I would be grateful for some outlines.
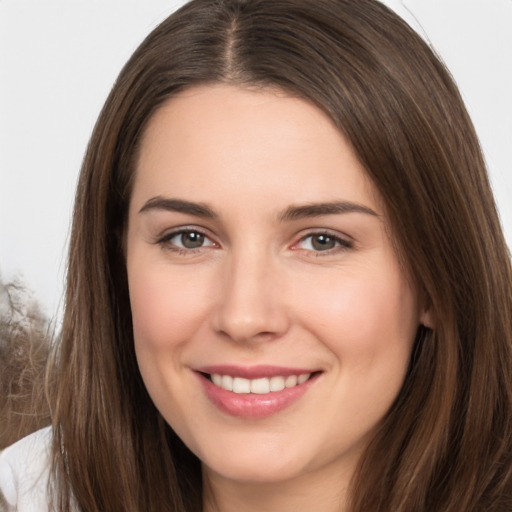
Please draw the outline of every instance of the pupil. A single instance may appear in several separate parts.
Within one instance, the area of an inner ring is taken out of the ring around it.
[[[323,251],[328,250],[334,248],[335,244],[335,239],[327,235],[315,235],[312,240],[312,245],[316,250]]]
[[[187,232],[182,234],[181,239],[182,243],[185,248],[189,248],[191,249],[198,248],[202,246],[204,242],[204,237],[201,233],[193,232]]]

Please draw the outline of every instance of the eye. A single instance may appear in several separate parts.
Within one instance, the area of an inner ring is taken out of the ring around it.
[[[343,249],[353,248],[352,242],[327,233],[312,233],[302,238],[297,245],[298,248],[317,252],[324,252],[331,251],[338,248]]]
[[[168,234],[158,241],[158,243],[175,250],[194,250],[209,246],[213,246],[217,245],[203,233],[199,231],[190,229],[183,229]]]

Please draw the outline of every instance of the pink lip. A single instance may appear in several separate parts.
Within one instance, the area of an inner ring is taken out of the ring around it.
[[[250,419],[259,419],[268,417],[281,411],[298,401],[317,380],[318,374],[312,376],[309,380],[302,384],[276,392],[270,392],[266,394],[239,394],[225,390],[213,384],[203,373],[237,376],[251,379],[276,376],[298,375],[313,372],[309,370],[284,368],[271,366],[242,367],[232,366],[210,366],[195,370],[197,375],[209,400],[224,413],[233,416]]]
[[[299,368],[295,368],[266,365],[259,365],[248,367],[233,365],[212,365],[196,368],[194,368],[195,371],[203,373],[225,375],[229,375],[235,377],[241,377],[249,379],[264,378],[262,377],[269,378],[275,376],[282,376],[286,377],[292,375],[299,375],[314,372],[318,370]]]

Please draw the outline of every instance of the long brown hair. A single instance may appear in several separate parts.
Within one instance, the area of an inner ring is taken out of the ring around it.
[[[135,359],[123,248],[123,236],[139,139],[149,118],[162,103],[185,88],[210,82],[278,88],[312,102],[327,113],[350,141],[385,202],[398,252],[428,303],[435,319],[435,329],[420,328],[403,388],[390,411],[382,421],[352,480],[350,510],[354,512],[512,511],[512,380],[512,281],[509,255],[501,230],[477,137],[454,82],[433,52],[402,20],[376,0],[194,0],[169,17],[146,38],[122,71],[100,115],[85,156],[77,193],[70,249],[65,316],[59,352],[54,356],[58,387],[54,391],[54,478],[57,485],[57,509],[68,510],[73,496],[81,511],[188,511],[200,509],[202,488],[198,460],[181,442],[158,413],[144,387]]]

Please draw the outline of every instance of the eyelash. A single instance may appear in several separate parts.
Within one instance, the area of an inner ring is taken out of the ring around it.
[[[333,234],[333,233],[326,231],[318,231],[309,233],[301,237],[299,241],[293,246],[295,250],[306,250],[312,253],[317,257],[325,256],[340,252],[349,250],[354,248],[354,243],[347,239]],[[333,241],[335,245],[331,248],[323,250],[306,249],[302,249],[299,247],[295,248],[298,245],[302,243],[308,239],[312,239],[314,237],[325,237],[331,241]]]
[[[189,255],[198,251],[206,247],[217,246],[206,233],[198,229],[194,228],[184,228],[168,233],[157,240],[156,243],[164,248],[172,251],[182,255]],[[170,241],[176,237],[185,235],[186,234],[196,234],[205,238],[203,239],[212,242],[209,244],[200,246],[195,248],[180,247]]]
[[[178,254],[183,255],[189,255],[198,251],[206,247],[219,247],[204,231],[197,229],[182,228],[168,233],[157,240],[157,244]],[[352,249],[355,244],[351,241],[326,231],[310,232],[303,236],[291,246],[293,250],[304,250],[315,255],[317,257],[329,255],[335,253]],[[200,236],[211,243],[192,248],[180,247],[170,241],[174,238],[186,234],[195,234]],[[316,250],[313,248],[304,249],[297,246],[314,237],[325,237],[336,244],[331,248],[323,250]]]

